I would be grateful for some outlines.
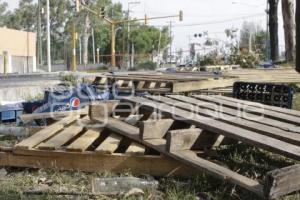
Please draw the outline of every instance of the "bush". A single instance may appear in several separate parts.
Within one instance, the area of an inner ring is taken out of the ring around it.
[[[243,68],[253,68],[259,64],[260,60],[260,56],[258,54],[246,52],[243,52],[239,55],[234,55],[230,56],[229,60],[230,64],[236,65],[240,65]]]
[[[145,62],[141,62],[137,64],[136,69],[139,70],[155,70],[157,66],[158,65],[154,62],[150,61],[143,61]]]
[[[208,54],[203,56],[203,55],[200,56],[199,54],[197,57],[197,64],[201,66],[216,65],[223,65],[224,63],[224,58],[220,56],[218,56],[217,52],[214,51]]]

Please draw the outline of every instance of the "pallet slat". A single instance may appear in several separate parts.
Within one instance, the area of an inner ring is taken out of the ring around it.
[[[54,135],[61,130],[67,125],[77,120],[78,118],[78,116],[70,116],[72,117],[67,117],[56,123],[42,130],[30,137],[24,140],[16,145],[15,146],[16,149],[30,149],[36,146],[42,142],[46,140]]]
[[[83,127],[73,125],[75,126],[71,126],[65,129],[52,138],[45,142],[37,146],[38,149],[43,150],[54,150],[58,149],[63,145],[69,141],[77,135],[83,130]]]
[[[115,134],[111,134],[96,148],[95,152],[97,153],[104,154],[110,154],[114,153],[117,149],[122,139],[123,138]]]
[[[73,144],[68,145],[66,149],[69,151],[80,152],[84,152],[98,137],[99,139],[100,134],[100,130],[94,131],[96,130],[87,130],[85,133],[72,143]]]
[[[143,147],[143,146],[133,142],[133,143],[130,144],[130,145],[127,149],[125,153],[127,155],[144,155],[145,153],[145,147]]]
[[[291,143],[291,144],[300,145],[300,134],[286,131],[275,127],[265,125],[264,123],[268,122],[268,119],[263,119],[259,118],[258,122],[253,119],[253,121],[247,120],[234,115],[229,115],[225,112],[223,108],[218,109],[214,110],[209,110],[210,106],[207,106],[206,102],[201,101],[190,97],[179,96],[175,96],[171,95],[170,99],[162,97],[158,98],[150,97],[150,99],[154,99],[168,103],[170,105],[174,105],[179,108],[192,111],[196,110],[197,113],[204,115],[209,116],[227,123],[250,130],[269,136]],[[294,126],[292,125],[286,124],[286,128]],[[201,106],[202,110],[197,106]],[[195,105],[192,108],[191,105]]]
[[[265,117],[266,116],[268,116],[270,118],[277,119],[277,120],[285,122],[290,123],[297,125],[300,125],[300,118],[298,117],[293,116],[277,112],[275,112],[271,110],[264,109],[264,105],[260,104],[262,105],[261,107],[245,106],[241,108],[239,104],[232,102],[227,101],[222,99],[217,99],[213,97],[210,96],[198,95],[193,96],[207,101],[215,102],[220,104],[224,106],[231,107],[237,109],[241,109],[246,112],[255,114],[259,114],[263,113]]]

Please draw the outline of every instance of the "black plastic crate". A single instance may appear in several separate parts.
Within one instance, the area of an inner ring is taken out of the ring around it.
[[[281,84],[260,83],[242,82],[237,82],[234,84],[233,91],[233,97],[238,99],[250,101],[254,102],[258,102],[264,104],[279,107],[292,109],[293,95],[293,88],[287,85]]]

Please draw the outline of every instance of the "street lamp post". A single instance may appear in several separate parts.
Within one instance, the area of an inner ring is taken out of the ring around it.
[[[47,20],[47,60],[48,68],[48,72],[51,72],[52,71],[51,60],[51,45],[50,28],[50,4],[49,0],[46,1],[47,14],[46,12]]]
[[[127,26],[128,35],[127,42],[127,51],[128,55],[127,62],[127,67],[130,68],[132,67],[130,56],[130,31],[131,31],[130,28],[130,5],[137,5],[141,3],[139,1],[135,1],[133,2],[128,2],[127,18],[128,21]]]

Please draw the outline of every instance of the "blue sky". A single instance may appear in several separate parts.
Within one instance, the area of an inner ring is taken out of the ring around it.
[[[266,4],[266,0],[207,0],[131,0],[113,0],[113,2],[119,2],[123,4],[124,9],[128,9],[128,2],[139,1],[140,4],[130,6],[131,16],[139,18],[144,17],[145,13],[149,16],[161,16],[177,14],[181,9],[184,13],[184,22],[179,22],[177,18],[151,21],[149,24],[159,26],[168,25],[169,21],[172,20],[174,26],[173,30],[174,42],[174,49],[182,48],[184,50],[188,48],[189,36],[199,32],[208,31],[211,37],[221,38],[221,39],[225,38],[224,30],[231,27],[240,28],[244,20],[251,21],[259,24],[265,28],[266,26],[266,18],[265,14]],[[280,45],[282,49],[284,44],[283,26],[281,14],[281,9],[279,12],[279,29]],[[3,0],[9,3],[11,10],[17,6],[19,0]],[[193,39],[195,43],[198,40]],[[200,24],[196,26],[195,24]]]

